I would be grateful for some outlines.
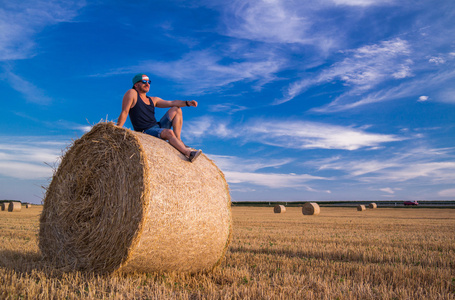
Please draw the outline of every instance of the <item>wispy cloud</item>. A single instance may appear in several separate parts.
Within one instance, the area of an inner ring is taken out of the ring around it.
[[[391,87],[368,92],[360,96],[360,97],[351,91],[346,92],[327,105],[312,109],[313,111],[320,112],[337,112],[351,109],[373,103],[388,101],[409,97],[416,97],[420,94],[426,91],[435,91],[434,101],[451,103],[455,102],[453,95],[450,88],[444,86],[455,78],[455,70],[451,69],[439,72],[422,75],[418,79],[410,80]]]
[[[310,87],[328,83],[334,81],[338,81],[351,88],[350,94],[358,94],[368,90],[387,80],[395,80],[413,76],[409,66],[414,62],[409,58],[410,50],[408,42],[398,38],[392,40],[384,41],[378,44],[364,46],[357,49],[345,51],[346,58],[321,71],[319,75],[301,79],[290,84],[283,98],[275,100],[275,104],[281,104],[291,100],[300,94],[304,92]]]
[[[221,170],[226,171],[254,172],[255,171],[266,168],[277,168],[290,163],[294,160],[290,158],[279,159],[251,158],[251,159],[232,156],[217,155],[211,154],[206,154],[215,161],[217,165]]]
[[[236,184],[237,183],[248,183],[261,186],[265,186],[271,188],[303,188],[309,191],[317,191],[309,186],[308,186],[307,182],[313,180],[327,180],[327,178],[308,175],[309,174],[286,174],[270,173],[242,172],[228,171],[224,173],[228,182]]]
[[[370,133],[358,128],[348,127],[315,122],[308,122],[293,120],[269,120],[258,119],[250,120],[242,124],[230,125],[227,121],[217,120],[211,117],[205,116],[196,121],[189,122],[188,129],[189,138],[201,138],[211,135],[221,138],[239,138],[247,142],[257,142],[272,146],[297,149],[331,149],[354,150],[362,148],[372,148],[377,147],[384,143],[400,141],[406,138],[390,134],[382,134]]]
[[[280,70],[285,61],[281,58],[272,53],[255,55],[252,49],[248,55],[238,49],[233,52],[218,52],[211,49],[190,52],[184,55],[181,59],[167,62],[150,60],[142,62],[140,65],[126,68],[121,68],[100,74],[91,75],[97,77],[103,77],[121,74],[130,74],[139,69],[150,74],[172,80],[188,94],[198,95],[208,93],[212,93],[228,87],[232,84],[243,81],[252,83],[253,89],[261,89],[262,86],[276,79],[275,73]]]
[[[312,23],[310,19],[296,10],[296,6],[287,6],[285,1],[272,1],[250,0],[248,1],[235,1],[228,3],[223,7],[224,11],[224,17],[225,33],[230,36],[244,39],[278,43],[301,43],[306,44],[314,42],[314,39],[308,37],[305,35]]]
[[[444,189],[446,190],[442,190],[438,192],[438,194],[439,196],[455,198],[455,189]]]
[[[85,5],[85,1],[70,1],[48,0],[41,1],[29,0],[19,2],[14,0],[6,0],[1,3],[0,14],[0,61],[14,60],[28,58],[35,55],[34,49],[36,44],[34,38],[37,33],[47,26],[62,22],[70,21],[77,15],[77,10]]]
[[[378,159],[355,159],[343,158],[339,156],[320,161],[313,161],[306,164],[320,168],[318,170],[336,170],[344,172],[351,179],[365,182],[374,183],[380,182],[385,183],[402,183],[412,180],[421,179],[428,183],[437,184],[454,182],[455,178],[455,164],[453,161],[454,153],[452,148],[433,149],[424,147],[420,147],[412,150],[403,149],[395,153],[386,153]]]
[[[338,5],[355,6],[365,7],[370,6],[381,6],[393,4],[396,1],[392,0],[332,0],[334,3]]]
[[[12,88],[18,92],[28,101],[34,103],[43,105],[47,105],[52,102],[52,98],[46,95],[44,91],[35,85],[31,82],[19,76],[8,70],[4,70],[0,77],[10,84],[11,88]]]
[[[21,179],[42,179],[52,177],[53,169],[57,164],[62,153],[61,150],[66,144],[62,142],[49,140],[44,143],[40,137],[29,138],[25,137],[0,137],[0,174],[5,177],[11,177]]]
[[[379,190],[390,194],[394,194],[395,193],[392,188],[386,187],[388,188],[382,188]]]
[[[264,169],[271,168],[277,169],[292,162],[294,160],[288,158],[284,159],[246,158],[242,158],[234,156],[224,156],[208,154],[209,157],[214,160],[218,167],[222,170],[226,177],[227,181],[231,184],[250,184],[272,188],[302,188],[308,191],[320,192],[307,184],[308,181],[317,180],[329,180],[328,178],[303,174],[299,174],[289,173],[287,174],[275,172],[265,172]],[[257,172],[258,170],[262,170],[262,172]]]
[[[209,111],[214,112],[226,112],[229,114],[231,114],[248,109],[246,106],[242,106],[229,103],[225,104],[219,104],[213,105],[209,107]]]
[[[363,130],[354,128],[315,122],[294,121],[280,122],[261,121],[253,121],[252,124],[248,124],[249,132],[248,138],[265,144],[288,148],[305,149],[331,149],[354,150],[362,148],[367,148],[376,147],[384,143],[404,140],[404,138],[393,135],[369,133]]]

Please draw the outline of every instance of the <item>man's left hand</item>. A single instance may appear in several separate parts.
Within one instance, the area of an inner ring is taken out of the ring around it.
[[[193,100],[189,100],[188,102],[187,100],[188,106],[192,106],[197,107],[198,104],[197,101]]]

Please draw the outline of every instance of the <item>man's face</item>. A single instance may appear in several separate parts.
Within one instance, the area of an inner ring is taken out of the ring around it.
[[[149,91],[150,87],[150,79],[145,75],[142,76],[142,81],[137,82],[136,85],[136,89],[140,92],[148,93],[147,92]]]
[[[141,82],[136,83],[136,89],[140,92],[142,92],[147,93],[150,89],[150,83],[147,81],[145,84],[143,81],[139,81]]]

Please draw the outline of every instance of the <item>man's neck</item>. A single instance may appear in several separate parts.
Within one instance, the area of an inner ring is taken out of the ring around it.
[[[135,89],[138,93],[141,98],[146,98],[147,96],[146,97],[146,92],[138,91],[140,90]]]

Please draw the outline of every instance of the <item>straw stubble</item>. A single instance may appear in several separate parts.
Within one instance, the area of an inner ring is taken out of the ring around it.
[[[118,127],[110,123],[100,123],[72,145],[65,155],[47,191],[40,221],[39,246],[45,257],[53,259],[57,266],[102,273],[116,271],[172,271],[195,272],[212,270],[220,261],[226,252],[232,232],[231,223],[230,196],[224,174],[203,154],[193,163],[164,141],[151,136]]]

